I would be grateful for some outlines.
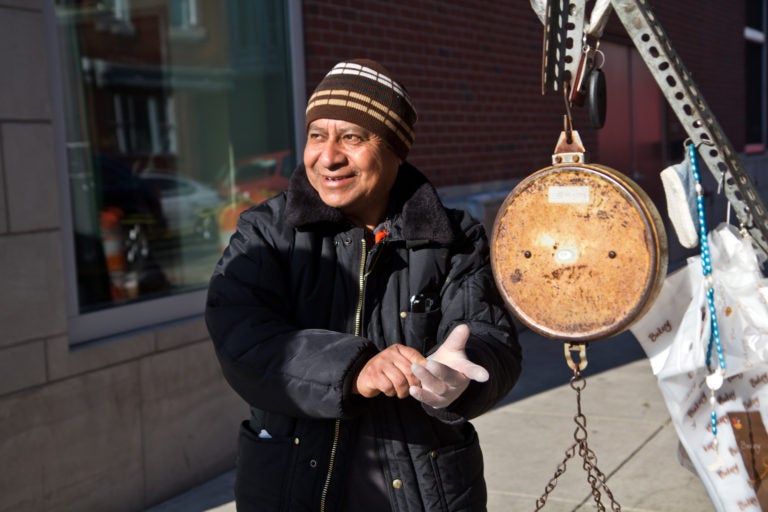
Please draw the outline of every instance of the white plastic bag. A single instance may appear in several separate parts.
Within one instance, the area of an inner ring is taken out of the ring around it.
[[[726,363],[725,381],[714,393],[714,408],[717,420],[717,444],[711,428],[711,388],[705,383],[710,371],[705,364],[710,335],[710,324],[706,296],[708,286],[703,276],[700,257],[690,258],[685,267],[667,277],[657,300],[647,314],[632,326],[631,330],[648,356],[679,438],[692,467],[701,479],[717,511],[768,511],[768,349],[768,279],[763,278],[749,237],[744,237],[732,226],[723,224],[709,234],[714,294],[721,341]],[[717,354],[713,346],[711,355],[713,367],[717,365]]]

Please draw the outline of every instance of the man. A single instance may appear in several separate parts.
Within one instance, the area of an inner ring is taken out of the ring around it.
[[[306,112],[307,139],[303,165],[295,169],[288,191],[242,214],[238,228],[212,277],[205,316],[226,379],[251,407],[252,415],[240,428],[235,495],[239,511],[485,511],[486,493],[478,437],[468,420],[487,411],[509,392],[520,373],[521,354],[513,326],[492,280],[487,242],[482,226],[462,212],[444,209],[428,179],[404,160],[413,142],[416,113],[405,90],[382,65],[365,59],[339,63],[323,79],[310,98]]]

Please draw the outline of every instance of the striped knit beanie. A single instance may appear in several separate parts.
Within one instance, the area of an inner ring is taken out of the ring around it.
[[[316,119],[335,119],[357,124],[382,138],[399,158],[405,160],[414,140],[414,132],[413,127],[417,119],[417,115],[405,88],[392,78],[390,73],[377,62],[365,59],[356,59],[337,64],[323,79],[316,88],[309,100],[306,111],[306,128]]]

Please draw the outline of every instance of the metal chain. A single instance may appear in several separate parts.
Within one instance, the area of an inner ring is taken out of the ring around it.
[[[607,485],[607,479],[605,475],[597,466],[597,458],[594,452],[589,448],[587,439],[588,435],[586,418],[582,412],[581,403],[581,391],[586,387],[586,380],[582,377],[579,369],[574,367],[574,374],[570,381],[570,386],[577,392],[577,413],[574,419],[576,426],[574,433],[574,443],[566,450],[564,459],[557,467],[553,477],[545,487],[544,493],[536,502],[536,511],[542,510],[549,496],[556,486],[559,478],[565,473],[568,461],[576,456],[576,452],[583,460],[582,466],[587,474],[587,481],[591,488],[594,501],[599,511],[604,512],[606,509],[602,502],[602,491],[607,496],[611,503],[611,511],[616,512],[622,510]]]

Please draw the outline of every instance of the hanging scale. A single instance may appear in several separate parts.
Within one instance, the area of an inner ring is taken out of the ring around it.
[[[597,466],[597,458],[587,443],[586,419],[581,409],[581,392],[587,384],[581,373],[587,365],[586,349],[589,342],[608,338],[625,330],[652,305],[661,288],[667,269],[667,240],[661,217],[650,199],[640,187],[621,172],[603,165],[588,163],[587,152],[573,123],[569,90],[564,88],[565,105],[564,128],[559,137],[552,158],[552,165],[531,174],[515,187],[501,205],[493,227],[491,241],[491,262],[495,280],[507,307],[523,324],[544,337],[563,342],[566,362],[573,372],[570,385],[577,393],[574,440],[538,502],[536,510],[541,509],[566,468],[567,461],[577,455],[581,456],[597,509],[603,511],[602,496],[607,496],[614,511],[621,510],[606,483],[606,477]]]
[[[624,331],[652,306],[667,271],[667,239],[658,212],[643,191],[625,175],[605,166],[587,163],[586,152],[572,124],[571,108],[587,105],[591,127],[603,128],[606,109],[605,78],[601,70],[605,59],[598,44],[611,12],[615,12],[691,141],[688,148],[695,166],[696,146],[703,143],[712,147],[698,155],[722,187],[742,226],[762,250],[768,254],[768,208],[689,74],[645,0],[596,0],[589,21],[585,23],[586,0],[529,0],[545,27],[542,57],[542,94],[559,91],[565,96],[567,116],[550,165],[520,182],[501,205],[491,236],[491,259],[495,280],[507,306],[525,325],[543,336],[564,342],[565,359],[572,371],[571,387],[577,392],[576,430],[573,443],[535,506],[541,510],[568,463],[577,453],[582,457],[598,510],[606,510],[601,502],[602,493],[609,497],[612,511],[621,510],[606,485],[606,477],[597,467],[596,457],[587,444],[586,420],[581,410],[581,390],[587,385],[581,374],[587,364],[586,345]],[[708,298],[712,336],[707,351],[707,365],[711,369],[706,383],[712,398],[726,374],[710,287]],[[710,425],[717,445],[717,418],[713,408]],[[703,273],[708,277],[706,249],[702,251]]]

